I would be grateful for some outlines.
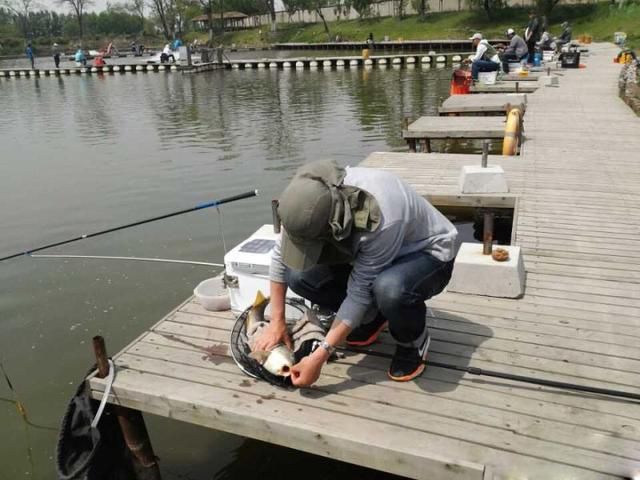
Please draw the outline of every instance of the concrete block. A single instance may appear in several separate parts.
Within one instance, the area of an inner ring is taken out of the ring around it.
[[[463,193],[507,193],[509,190],[504,172],[501,166],[495,165],[484,168],[478,165],[463,166],[459,181],[460,191]]]
[[[452,277],[447,289],[448,291],[494,297],[509,298],[518,298],[524,294],[525,280],[525,269],[520,247],[516,246],[499,246],[509,251],[509,260],[502,262],[495,261],[490,255],[482,255],[483,245],[474,243],[463,243],[460,248],[455,261]]]
[[[539,78],[539,84],[542,86],[558,86],[559,84],[559,80],[557,76],[548,76],[546,75]]]

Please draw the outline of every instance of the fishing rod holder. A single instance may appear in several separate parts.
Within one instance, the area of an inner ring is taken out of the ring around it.
[[[488,162],[489,144],[489,140],[484,140],[483,143],[482,148],[482,152],[481,167],[483,168],[487,168],[488,166]]]
[[[491,255],[492,253],[493,242],[494,226],[494,212],[484,212],[483,217],[483,255]]]

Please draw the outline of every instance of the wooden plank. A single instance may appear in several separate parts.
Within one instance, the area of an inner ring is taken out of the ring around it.
[[[308,431],[312,429],[318,416],[320,425],[331,419],[334,425],[341,424],[340,432],[352,441],[359,439],[361,443],[375,446],[380,440],[371,438],[376,430],[371,424],[383,428],[384,432],[375,432],[384,437],[384,445],[392,445],[400,439],[393,436],[405,434],[403,443],[410,439],[414,447],[420,446],[420,453],[428,460],[430,456],[441,457],[430,453],[435,448],[424,440],[425,435],[431,441],[434,433],[440,438],[439,443],[449,439],[459,442],[458,451],[462,450],[465,441],[476,447],[485,444],[485,455],[492,459],[491,464],[502,463],[512,447],[521,450],[528,448],[531,457],[519,456],[511,459],[513,464],[546,470],[554,465],[544,461],[549,458],[561,464],[567,461],[575,467],[588,468],[593,473],[603,474],[612,469],[617,473],[627,472],[638,466],[638,462],[634,460],[556,444],[550,445],[534,439],[525,439],[512,432],[504,431],[500,434],[493,429],[476,424],[473,428],[451,419],[445,419],[431,413],[403,410],[392,405],[382,405],[378,402],[355,400],[344,395],[340,396],[340,404],[330,403],[319,388],[305,392],[278,390],[260,381],[250,386],[251,390],[263,398],[270,398],[257,407],[245,408],[243,414],[246,423],[255,409],[263,420],[270,415],[262,406],[266,403],[279,413],[286,414],[289,421],[304,419]],[[188,378],[190,385],[220,387],[231,392],[241,391],[247,396],[246,389],[241,386],[243,379],[236,374],[225,374],[218,370],[213,377],[206,369],[163,361],[144,359],[132,368],[133,358],[129,357],[125,373],[140,383],[145,383],[147,375],[160,375],[163,383],[173,383],[170,377]],[[233,409],[233,404],[217,395],[214,406],[225,416]],[[177,398],[191,397],[191,392],[165,392],[164,400],[170,403]],[[338,432],[323,432],[326,443],[333,443]],[[497,452],[491,455],[492,448],[499,445],[501,458],[497,458]],[[366,421],[358,416],[364,410],[368,413]],[[308,409],[309,398],[313,399],[314,409]],[[210,402],[198,398],[199,406]],[[120,398],[123,392],[119,389],[113,393]],[[302,406],[306,407],[307,412],[296,412]],[[528,445],[524,448],[517,448],[519,443]],[[386,462],[395,463],[391,457]],[[322,412],[312,411],[322,408]],[[285,423],[280,419],[279,425]]]
[[[454,95],[449,97],[444,101],[439,109],[439,114],[459,113],[457,114],[474,113],[505,113],[507,105],[514,107],[519,107],[524,111],[526,107],[526,95],[522,94],[478,94],[476,95]]]
[[[403,131],[404,138],[419,139],[445,139],[449,138],[468,139],[501,139],[504,137],[505,127],[504,119],[500,117],[455,117],[423,116],[409,125],[407,129]]]
[[[477,83],[469,88],[472,93],[534,93],[538,88],[537,82],[501,82],[499,81],[492,85],[488,85]]]

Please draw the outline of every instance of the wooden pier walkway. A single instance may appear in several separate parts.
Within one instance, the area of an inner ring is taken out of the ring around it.
[[[471,93],[532,93],[536,91],[539,86],[538,82],[524,81],[499,81],[494,84],[484,84],[478,83],[470,87]]]
[[[423,116],[412,123],[403,131],[403,137],[409,146],[410,152],[415,152],[417,144],[421,144],[424,152],[431,152],[431,140],[440,140],[456,139],[465,140],[502,140],[505,136],[505,117],[496,116],[474,117]]]
[[[446,99],[438,109],[440,115],[487,115],[504,116],[507,112],[507,107],[513,107],[520,108],[524,113],[526,110],[526,95],[522,94],[476,94],[474,95],[453,95]]]
[[[580,479],[637,478],[640,473],[640,404],[465,374],[430,366],[419,380],[399,385],[386,379],[387,360],[356,354],[327,365],[317,385],[312,389],[284,390],[245,378],[228,356],[229,330],[233,321],[231,313],[211,313],[190,299],[114,357],[118,370],[111,401],[148,412],[418,479]],[[640,256],[639,249],[640,120],[617,96],[617,66],[610,62],[617,50],[611,45],[592,45],[586,70],[567,71],[558,88],[543,88],[528,96],[527,141],[520,157],[488,159],[504,167],[512,195],[517,196],[515,243],[523,248],[527,273],[526,296],[515,301],[446,292],[429,302],[433,313],[428,319],[433,338],[430,354],[431,360],[640,393]],[[479,197],[459,195],[457,182],[461,166],[479,162],[479,156],[426,154],[374,153],[362,164],[390,170],[406,179],[425,196],[474,203]],[[89,384],[98,398],[105,382],[94,377]],[[375,347],[388,353],[392,347],[391,339],[386,335]]]

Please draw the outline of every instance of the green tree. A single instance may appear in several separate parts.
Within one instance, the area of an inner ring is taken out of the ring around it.
[[[25,38],[29,37],[31,33],[30,17],[33,9],[36,6],[34,0],[0,0],[0,5],[12,12],[16,19],[20,31]]]
[[[76,18],[78,23],[78,27],[79,37],[82,38],[83,36],[83,22],[84,12],[86,7],[93,4],[93,0],[57,0],[57,3],[62,6],[66,5],[71,8]]]
[[[493,20],[495,15],[496,10],[503,9],[506,5],[505,0],[467,0],[468,4],[471,9],[483,9],[488,19]]]

